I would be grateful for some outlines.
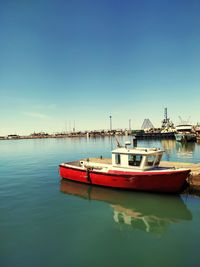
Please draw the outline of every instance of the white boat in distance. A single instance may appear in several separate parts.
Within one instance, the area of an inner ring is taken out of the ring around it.
[[[193,126],[190,124],[181,124],[176,126],[176,131],[175,135],[176,141],[183,142],[195,142],[196,140],[196,134],[194,130],[193,131]]]

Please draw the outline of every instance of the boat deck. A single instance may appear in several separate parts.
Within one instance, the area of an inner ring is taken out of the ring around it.
[[[111,158],[89,158],[89,162],[92,162],[104,164],[111,164],[112,162]],[[87,159],[83,159],[86,161],[87,161]]]
[[[86,158],[84,159],[77,160],[75,161],[65,163],[71,165],[79,167],[81,167],[80,161],[85,161],[89,163],[97,163],[106,164],[110,164],[111,166],[112,160],[111,162],[111,158],[101,158],[103,159],[97,158]]]
[[[81,167],[80,160],[77,160],[75,161],[63,163],[65,164],[72,165],[72,166]]]
[[[187,168],[191,170],[192,174],[200,176],[200,164],[191,163],[177,162],[161,161],[160,163],[160,167],[166,167],[183,168]],[[75,161],[66,163],[76,166],[81,166],[80,163],[80,161],[87,161],[93,163],[110,164],[112,163],[111,158],[84,158],[86,159],[82,159]],[[200,177],[199,178],[200,180]]]

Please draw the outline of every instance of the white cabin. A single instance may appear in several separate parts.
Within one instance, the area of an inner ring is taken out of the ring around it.
[[[112,166],[115,167],[120,168],[124,168],[146,170],[152,169],[158,166],[162,157],[162,155],[164,151],[156,148],[139,148],[135,147],[137,148],[118,148],[112,151]]]
[[[182,125],[177,125],[176,127],[176,131],[179,132],[191,132],[193,127],[191,126],[193,125],[187,124],[180,124]]]

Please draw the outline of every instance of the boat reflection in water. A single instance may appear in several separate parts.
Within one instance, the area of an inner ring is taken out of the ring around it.
[[[115,189],[110,189],[102,187],[98,187],[80,183],[66,180],[61,180],[60,188],[61,192],[79,197],[90,200],[104,201],[104,202],[108,203],[113,210],[113,216],[114,222],[118,224],[120,228],[125,227],[129,227],[141,230],[158,235],[163,234],[167,229],[170,224],[179,223],[185,220],[192,220],[192,215],[184,203],[180,196],[176,195],[154,194],[141,193],[128,191],[124,191]]]
[[[177,142],[174,140],[161,140],[161,145],[165,152],[165,160],[175,162],[180,162],[178,161],[187,162],[199,163],[198,150],[198,144],[194,142]]]
[[[176,143],[178,143],[174,140],[169,140],[171,139],[167,140],[163,139],[161,141],[162,148],[163,148],[165,152],[165,156],[168,162],[169,161],[171,160],[171,156],[174,152],[176,149]]]
[[[182,157],[188,158],[188,159],[192,158],[192,157],[194,153],[195,147],[195,143],[191,142],[187,143],[176,143],[177,156],[181,158]]]

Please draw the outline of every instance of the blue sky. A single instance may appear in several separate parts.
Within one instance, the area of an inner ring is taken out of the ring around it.
[[[27,134],[37,131],[55,132],[73,129],[75,120],[76,130],[109,129],[109,116],[112,115],[113,128],[128,128],[130,118],[132,128],[136,129],[140,128],[144,119],[149,118],[155,126],[160,127],[164,110],[167,106],[169,115],[175,124],[179,122],[179,116],[186,120],[191,117],[190,122],[196,124],[200,119],[200,0],[131,0],[28,0],[0,0],[0,120],[1,124],[0,135],[15,133],[20,134]]]

